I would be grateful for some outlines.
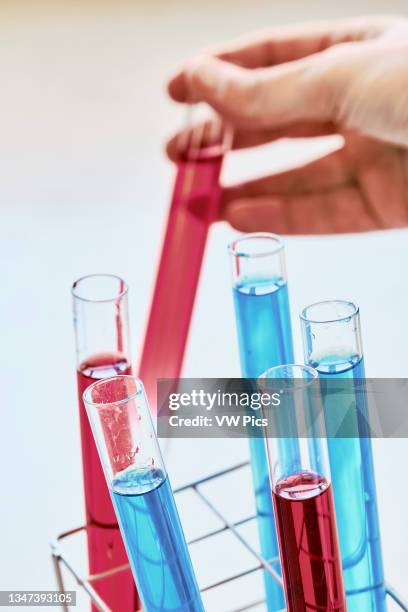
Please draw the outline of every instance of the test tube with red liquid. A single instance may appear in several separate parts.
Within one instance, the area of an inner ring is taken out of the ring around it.
[[[217,219],[220,200],[220,176],[226,142],[222,126],[215,124],[216,133],[212,133],[210,142],[204,127],[191,130],[185,138],[180,137],[180,153],[173,192],[144,342],[139,371],[139,376],[144,382],[147,394],[151,398],[152,410],[156,412],[156,384],[158,377],[179,378],[205,249],[209,226]]]
[[[127,288],[126,283],[119,277],[108,274],[97,274],[84,277],[75,282],[72,289],[77,359],[77,380],[84,484],[89,571],[92,576],[129,564],[113,507],[82,397],[85,390],[89,385],[101,379],[122,374],[131,374],[129,339]],[[133,612],[138,606],[138,598],[130,568],[93,581],[94,589],[113,612]],[[121,423],[119,418],[126,418],[126,414],[120,415],[114,431],[107,422],[104,432],[106,445],[112,454],[120,447],[124,457],[131,442],[126,436],[126,423]],[[115,461],[120,463],[120,457],[115,457]]]
[[[280,404],[273,414],[263,411],[267,422],[265,437],[283,580],[288,612],[322,611],[327,612],[347,612],[330,473],[318,374],[316,370],[307,366],[284,365],[272,368],[264,373],[258,381],[263,392],[280,394]],[[280,439],[291,435],[292,431],[288,430],[287,423],[298,422],[298,429],[304,437],[299,439],[299,452],[296,462],[288,461],[281,449]]]

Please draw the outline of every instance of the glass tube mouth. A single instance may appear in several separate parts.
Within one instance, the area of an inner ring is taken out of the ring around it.
[[[73,283],[71,290],[73,297],[84,302],[95,303],[103,303],[114,302],[125,296],[128,292],[128,287],[126,282],[120,277],[114,274],[102,273],[87,275],[80,278]]]
[[[345,300],[325,300],[308,305],[301,311],[300,316],[301,320],[308,323],[319,324],[319,323],[323,324],[350,321],[351,319],[359,314],[359,307],[353,302]]]
[[[274,386],[273,379],[278,381],[276,388],[279,387],[280,391],[297,391],[302,390],[314,384],[318,381],[319,377],[318,371],[310,366],[302,364],[286,364],[284,365],[279,365],[266,370],[258,379],[259,385],[263,388],[268,389],[275,388]],[[290,381],[296,381],[292,384]]]
[[[265,257],[274,255],[283,250],[284,244],[281,238],[276,234],[264,232],[257,232],[245,234],[234,240],[228,245],[228,250],[229,254],[235,257],[251,258],[256,257]]]
[[[144,388],[140,379],[134,376],[128,375],[118,375],[99,380],[93,383],[87,388],[83,394],[83,400],[87,405],[98,409],[125,404],[140,395],[144,392]]]

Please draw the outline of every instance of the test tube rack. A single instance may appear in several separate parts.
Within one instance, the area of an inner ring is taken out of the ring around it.
[[[239,527],[256,519],[256,515],[248,516],[235,523],[230,522],[202,490],[202,486],[210,481],[221,478],[227,479],[229,475],[248,466],[248,462],[243,462],[189,483],[174,490],[175,495],[190,490],[196,495],[221,522],[220,527],[193,539],[188,542],[189,546],[193,546],[197,542],[211,538],[225,531],[229,531],[252,556],[254,561],[253,565],[241,573],[232,575],[219,581],[202,587],[201,591],[206,592],[219,587],[227,583],[232,582],[258,571],[265,570],[269,572],[273,579],[282,584],[280,576],[275,568],[279,558],[265,560],[239,532]],[[83,526],[61,533],[51,544],[51,554],[55,572],[58,589],[64,591],[63,566],[70,573],[80,587],[85,591],[96,608],[102,612],[111,612],[111,610],[99,596],[93,585],[99,580],[128,569],[128,564],[122,565],[105,572],[84,577],[75,568],[68,558],[63,549],[62,543],[65,539],[85,530],[87,526]],[[408,612],[408,603],[388,583],[386,587],[387,596],[397,604],[402,611]],[[243,607],[235,608],[229,612],[243,612],[261,606],[264,600],[260,598]],[[62,609],[67,612],[69,608],[63,604]]]

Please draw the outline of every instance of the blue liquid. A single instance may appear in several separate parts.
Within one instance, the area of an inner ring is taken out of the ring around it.
[[[332,438],[328,439],[329,454],[337,523],[342,561],[348,612],[382,612],[386,611],[384,580],[373,461],[371,442],[370,437],[354,438]],[[364,379],[365,375],[363,359],[355,355],[347,356],[330,355],[316,361],[312,360],[309,364],[318,370],[323,379],[329,377],[356,379]],[[363,427],[357,414],[367,414],[365,398],[359,394],[355,399],[358,410],[355,417],[358,421],[359,432]],[[326,419],[337,402],[342,401],[339,397],[327,396],[325,400]]]
[[[263,372],[272,367],[293,362],[293,351],[287,285],[280,279],[256,280],[235,286],[233,290],[237,325],[242,374],[247,378],[258,378]],[[255,494],[261,552],[262,556],[268,560],[278,555],[278,546],[269,479],[268,466],[265,444],[263,438],[249,438],[252,471]],[[264,577],[267,607],[269,612],[275,612],[285,607],[284,591],[265,570]],[[282,441],[288,453],[294,453],[292,446],[295,441],[289,439]]]
[[[143,470],[126,470],[113,480],[111,487],[111,493],[119,524],[127,552],[144,610],[148,612],[171,611],[200,612],[204,611],[184,536],[168,479],[160,469],[145,469]]]

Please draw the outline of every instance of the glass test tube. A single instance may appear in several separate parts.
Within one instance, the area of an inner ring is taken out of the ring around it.
[[[152,408],[155,413],[156,383],[158,377],[179,378],[181,369],[209,227],[217,219],[221,190],[219,181],[225,149],[225,145],[221,143],[223,139],[223,130],[220,126],[218,143],[211,146],[205,146],[204,130],[194,130],[189,142],[180,142],[183,154],[177,165],[177,171],[162,249],[150,311],[140,365],[139,374],[144,383],[149,397],[153,403]]]
[[[96,380],[118,374],[131,374],[129,345],[127,287],[124,281],[117,276],[106,274],[96,274],[81,278],[75,282],[72,289],[77,358],[77,378],[86,516],[89,568],[90,574],[97,574],[128,563],[127,557],[89,423],[82,397],[86,388]],[[110,608],[118,612],[133,612],[137,606],[138,600],[130,570],[125,570],[108,577],[95,581],[94,585],[97,592]]]
[[[85,391],[84,400],[101,461],[144,610],[148,612],[204,612],[199,591],[171,489],[155,433],[144,389],[140,380],[131,376],[117,376],[96,382]]]
[[[234,302],[242,373],[243,377],[256,379],[268,368],[293,361],[292,337],[283,243],[278,236],[268,233],[249,233],[235,240],[230,244],[229,249],[232,267]],[[252,471],[256,502],[258,528],[262,555],[267,561],[278,555],[278,548],[272,501],[269,483],[267,459],[263,438],[249,438]],[[282,588],[277,584],[268,572],[264,570],[264,579],[267,605],[269,612],[281,610],[284,606],[284,596]],[[297,453],[297,439],[284,439],[282,451],[287,453],[289,459],[293,460]]]
[[[367,409],[365,393],[360,391],[365,376],[359,314],[359,308],[353,302],[334,300],[313,304],[305,308],[301,314],[305,361],[318,370],[322,380],[337,379],[348,393],[324,394],[324,404],[331,471],[348,608],[349,612],[384,612],[386,608],[384,580],[373,460],[371,440],[367,432]],[[350,392],[353,398],[355,429],[356,435],[348,437],[335,437],[333,415],[343,413],[350,408]]]
[[[308,610],[319,610],[327,612],[346,612],[346,607],[341,562],[337,533],[333,498],[318,375],[317,371],[306,366],[284,365],[267,370],[259,379],[261,390],[270,393],[279,392],[281,401],[273,415],[263,407],[263,416],[269,420],[264,430],[278,537],[283,579],[288,612],[304,612]],[[297,465],[287,459],[287,454],[282,454],[279,433],[284,437],[293,433],[287,429],[287,421],[296,421],[304,436],[299,440]]]

